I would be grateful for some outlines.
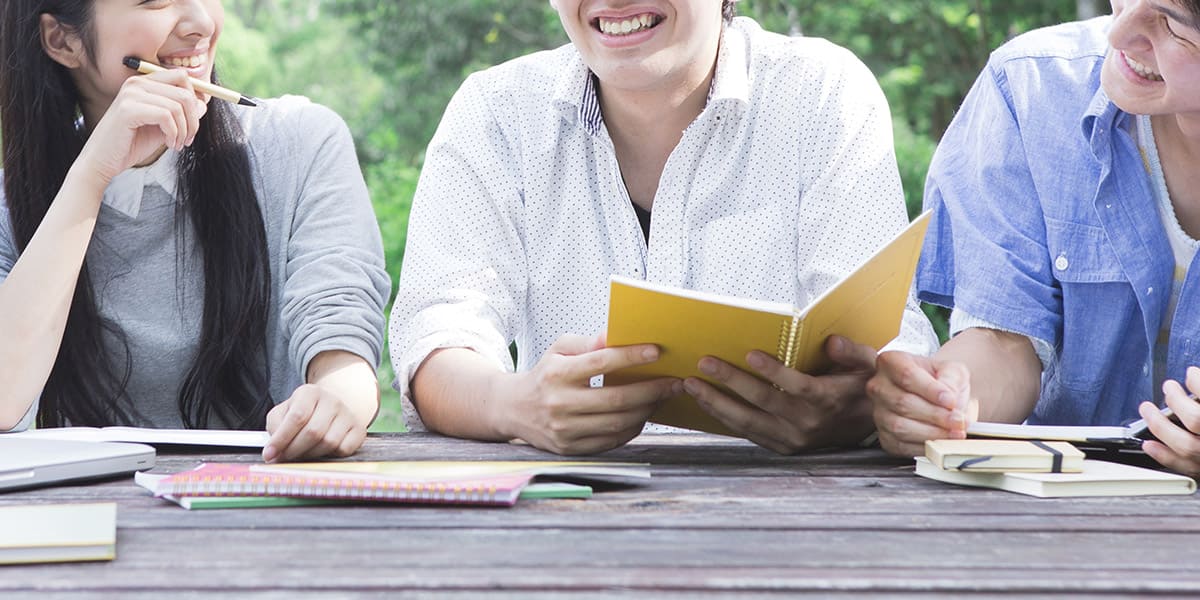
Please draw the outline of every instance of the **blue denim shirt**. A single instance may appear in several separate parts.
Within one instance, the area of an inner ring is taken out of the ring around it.
[[[934,212],[916,279],[922,300],[956,308],[1001,327],[1048,341],[1055,347],[1056,362],[1043,376],[1041,397],[1028,422],[1051,424],[1115,424],[1137,417],[1136,404],[1153,398],[1152,348],[1169,301],[1175,262],[1159,218],[1151,185],[1130,127],[1133,117],[1116,108],[1100,88],[1100,71],[1108,46],[1106,35],[1111,20],[1102,18],[1035,31],[1017,38],[995,51],[939,146],[930,169],[924,204]],[[1186,310],[1198,305],[1200,269],[1191,268],[1183,286],[1170,335],[1167,376],[1179,380],[1200,351],[1200,310]]]

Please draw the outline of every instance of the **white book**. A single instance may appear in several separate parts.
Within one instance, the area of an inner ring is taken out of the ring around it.
[[[1181,495],[1195,493],[1196,481],[1186,476],[1128,465],[1094,460],[1084,460],[1082,472],[1075,473],[1043,473],[1021,472],[991,473],[940,469],[924,457],[916,457],[916,475],[958,485],[1000,489],[1043,498],[1116,496]]]
[[[111,560],[115,557],[117,508],[115,503],[95,503],[91,504],[53,504],[0,506],[0,564],[21,564]]]
[[[1145,419],[1140,419],[1123,426],[1084,426],[1038,425],[979,422],[969,424],[967,428],[967,436],[993,438],[1050,440],[1076,442],[1090,446],[1128,448],[1140,448],[1144,440],[1151,437]],[[1163,408],[1159,411],[1168,418],[1173,418],[1173,413],[1170,408]]]
[[[113,426],[100,428],[88,427],[72,427],[39,429],[13,433],[0,434],[6,437],[45,439],[71,441],[114,442],[131,442],[156,445],[216,446],[225,447],[264,448],[269,438],[269,433],[262,431],[183,429],[161,429]]]

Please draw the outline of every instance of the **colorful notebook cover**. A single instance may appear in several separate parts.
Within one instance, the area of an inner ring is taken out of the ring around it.
[[[295,474],[257,471],[249,464],[206,463],[193,470],[174,474],[158,482],[154,490],[156,496],[275,496],[301,498],[324,498],[405,503],[448,504],[470,504],[510,506],[515,503],[522,489],[534,476],[530,473],[513,472],[470,478],[457,478],[450,480],[390,480],[365,478],[332,472]]]
[[[189,510],[306,507],[311,506],[346,505],[358,503],[357,500],[307,497],[302,498],[279,496],[180,496],[166,495],[160,497]],[[593,491],[590,486],[560,482],[535,482],[527,485],[521,490],[518,500],[547,499],[586,499],[592,497]],[[170,475],[137,472],[135,476],[135,483],[153,493],[157,488],[158,483]]]
[[[621,480],[650,478],[647,464],[592,461],[332,461],[326,462],[262,464],[251,466],[254,472],[295,475],[334,474],[349,477],[394,481],[398,480],[416,482],[466,480],[512,474],[525,474],[531,476],[550,476],[594,480]]]

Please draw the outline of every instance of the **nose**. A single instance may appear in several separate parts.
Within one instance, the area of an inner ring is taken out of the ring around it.
[[[184,0],[178,3],[181,11],[181,17],[177,29],[180,37],[194,37],[205,38],[213,36],[217,27],[217,16],[210,6],[211,2],[203,0]],[[217,3],[217,11],[221,4]]]
[[[1150,46],[1146,33],[1153,22],[1153,11],[1149,8],[1147,0],[1113,0],[1113,21],[1109,35],[1110,46],[1120,49],[1138,49]]]

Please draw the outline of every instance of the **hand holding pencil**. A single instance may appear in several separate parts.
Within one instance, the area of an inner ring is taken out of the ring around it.
[[[252,107],[258,106],[258,101],[240,93],[193,77],[189,77],[194,88],[202,93],[231,102]],[[144,74],[166,71],[164,67],[132,57],[123,58],[123,64],[129,68]]]

